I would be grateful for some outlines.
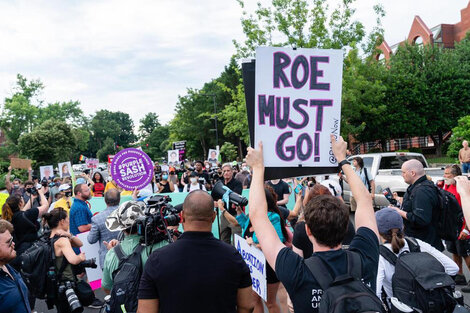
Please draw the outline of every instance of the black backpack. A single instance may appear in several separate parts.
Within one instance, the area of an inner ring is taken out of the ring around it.
[[[362,262],[359,254],[345,249],[347,256],[348,269],[346,274],[338,276],[333,280],[327,268],[321,259],[317,256],[313,256],[306,260],[305,263],[320,286],[323,290],[319,310],[320,313],[341,313],[374,312],[385,312],[381,301],[372,290],[362,282]]]
[[[456,241],[462,229],[463,223],[464,222],[462,209],[454,195],[447,191],[434,185],[431,186],[436,189],[438,204],[437,212],[436,213],[436,218],[433,211],[433,226],[436,228],[437,234],[441,239],[451,241]],[[413,190],[410,196],[411,200],[416,191],[416,189],[422,184],[418,184]]]
[[[118,244],[114,249],[114,251],[119,260],[118,268],[112,273],[113,279],[113,285],[111,291],[110,312],[126,312],[131,313],[137,311],[138,300],[137,297],[139,284],[143,266],[141,258],[141,253],[144,247],[140,244],[136,246],[133,252],[129,255],[125,255],[120,244]],[[125,311],[121,310],[124,305]]]
[[[456,303],[453,297],[454,281],[445,271],[443,266],[438,260],[428,253],[421,251],[417,242],[412,238],[405,238],[410,249],[410,253],[402,253],[397,257],[393,252],[383,245],[380,246],[380,255],[387,261],[395,266],[395,272],[392,278],[392,284],[393,296],[402,302],[413,308],[417,308],[423,312],[434,313],[442,313],[453,312]]]

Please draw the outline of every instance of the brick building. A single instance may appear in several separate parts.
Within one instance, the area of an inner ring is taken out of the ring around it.
[[[455,24],[440,24],[430,28],[426,24],[419,16],[415,16],[412,23],[408,36],[406,40],[395,44],[391,46],[384,40],[378,48],[381,51],[375,56],[377,60],[383,59],[388,60],[398,47],[406,42],[410,44],[429,44],[438,45],[447,48],[454,48],[454,43],[462,40],[470,30],[470,0],[467,7],[461,10],[461,18],[459,22]],[[434,149],[434,144],[430,136],[426,137],[402,138],[388,141],[384,150],[389,151],[393,151],[414,148],[419,148],[426,152],[433,153]],[[373,149],[378,149],[382,148],[379,142],[368,142],[360,144],[352,144],[351,149],[354,154],[366,153]],[[451,132],[444,134],[444,141],[450,137]]]

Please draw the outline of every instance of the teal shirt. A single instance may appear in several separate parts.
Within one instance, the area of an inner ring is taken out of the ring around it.
[[[282,232],[282,228],[281,224],[280,217],[277,213],[272,212],[268,212],[268,217],[271,223],[275,229],[280,239],[283,244],[286,240]],[[242,213],[242,214],[236,216],[236,218],[238,222],[242,229],[242,236],[245,237],[245,233],[250,223],[249,218],[248,216]],[[254,233],[252,238],[254,242],[254,243],[258,244],[259,242],[256,236],[256,233]]]
[[[101,283],[103,288],[110,290],[112,289],[113,282],[112,275],[114,271],[118,268],[119,262],[118,258],[113,248],[107,252],[105,259],[102,279]],[[128,235],[120,242],[123,252],[127,255],[131,254],[139,243],[141,237],[138,235]],[[142,263],[144,266],[150,254],[154,251],[168,244],[168,241],[162,241],[151,246],[147,246],[141,253]]]

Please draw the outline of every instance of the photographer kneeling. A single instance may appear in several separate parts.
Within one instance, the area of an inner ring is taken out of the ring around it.
[[[55,266],[57,285],[57,299],[55,303],[58,313],[69,312],[83,312],[82,305],[87,305],[90,303],[79,303],[84,302],[85,296],[89,298],[89,292],[91,292],[91,302],[94,297],[90,287],[85,281],[78,282],[73,270],[73,265],[78,265],[86,261],[84,252],[76,255],[72,247],[80,248],[83,245],[81,240],[69,233],[69,219],[66,211],[62,208],[55,208],[50,213],[46,213],[42,216],[51,230],[50,238],[52,239],[55,256]],[[82,294],[78,289],[82,290],[82,287],[85,287]]]

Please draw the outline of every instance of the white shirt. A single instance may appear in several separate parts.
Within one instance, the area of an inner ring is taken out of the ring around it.
[[[206,191],[206,189],[204,185],[197,182],[197,184],[196,185],[190,184],[185,185],[183,191],[184,192],[190,192],[195,190],[199,190],[201,189],[200,186],[202,186],[202,190]]]
[[[384,258],[380,254],[379,259],[377,277],[376,293],[380,300],[381,297],[382,285],[386,293],[389,298],[393,296],[392,285],[392,278],[394,274],[395,270],[395,266],[390,263]],[[419,246],[421,252],[426,252],[430,254],[434,257],[445,267],[445,271],[448,275],[452,276],[456,275],[459,269],[456,263],[444,254],[427,243],[422,241],[418,239],[415,239]],[[405,251],[410,251],[407,241],[405,239],[405,244],[403,248],[399,251],[399,254]],[[386,243],[383,245],[392,251],[391,245],[390,243]]]
[[[338,182],[328,179],[329,180],[324,180],[319,183],[329,189],[331,194],[337,197],[341,198],[342,190],[342,189]]]

